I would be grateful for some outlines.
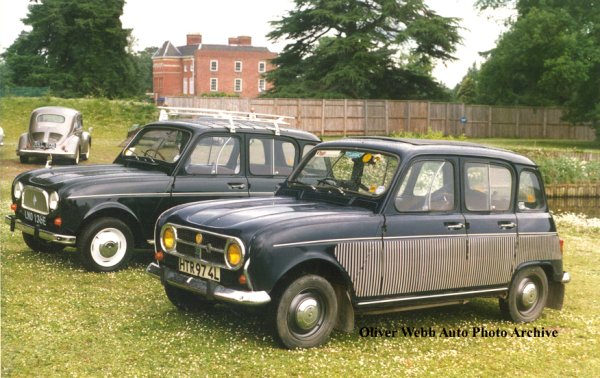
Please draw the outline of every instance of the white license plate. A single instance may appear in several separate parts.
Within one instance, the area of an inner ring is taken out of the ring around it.
[[[207,265],[181,258],[179,258],[179,271],[199,277],[215,281],[220,282],[220,268],[208,265]]]
[[[23,209],[23,215],[24,219],[30,222],[34,223],[38,225],[45,226],[47,225],[47,221],[46,216],[31,212],[31,211]]]
[[[34,144],[34,148],[38,148],[55,149],[56,147],[56,143],[44,143],[39,141],[35,141]]]

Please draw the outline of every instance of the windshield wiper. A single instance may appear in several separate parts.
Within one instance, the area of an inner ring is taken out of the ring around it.
[[[334,189],[341,195],[345,195],[345,191],[339,187],[339,183],[335,178],[331,177],[324,177],[326,178],[319,179],[317,182],[319,185],[324,184],[327,188]]]
[[[288,183],[293,184],[304,186],[309,188],[313,190],[314,191],[318,190],[317,189],[316,187],[310,184],[305,183],[299,180],[288,180]]]

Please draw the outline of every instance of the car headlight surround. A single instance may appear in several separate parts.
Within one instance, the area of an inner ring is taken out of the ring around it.
[[[225,255],[225,261],[228,266],[232,269],[238,268],[243,264],[244,258],[244,252],[245,254],[244,247],[238,241],[233,239],[229,239],[226,246]]]
[[[176,230],[173,226],[169,225],[164,225],[161,231],[161,245],[164,250],[168,252],[175,250],[177,243],[177,234]]]
[[[57,192],[55,191],[50,194],[48,202],[48,206],[50,210],[57,210],[55,209],[59,207],[58,206],[60,198]]]
[[[17,181],[14,186],[13,191],[13,195],[16,200],[17,200],[21,199],[24,189],[24,188],[23,184],[19,181]]]

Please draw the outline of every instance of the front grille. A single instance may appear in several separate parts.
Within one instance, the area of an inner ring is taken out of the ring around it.
[[[22,207],[39,213],[45,214],[49,214],[48,201],[48,196],[47,192],[39,188],[30,186],[25,186],[22,197]]]
[[[176,229],[177,241],[175,252],[180,255],[193,258],[202,262],[228,269],[229,269],[225,261],[225,250],[229,239],[225,236],[216,235],[202,230],[194,229],[182,226],[171,225]],[[203,237],[203,242],[199,245],[195,242],[197,233],[201,233]]]

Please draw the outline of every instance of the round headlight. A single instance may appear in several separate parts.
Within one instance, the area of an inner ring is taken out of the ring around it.
[[[197,233],[195,236],[195,240],[196,244],[200,245],[201,244],[202,244],[203,239],[203,235],[201,233]]]
[[[50,210],[54,210],[58,207],[59,201],[59,196],[57,192],[55,191],[51,193],[49,197],[49,208]]]
[[[14,186],[13,194],[15,198],[15,199],[19,200],[21,197],[23,193],[23,189],[24,189],[23,185],[21,182],[17,182]]]
[[[233,268],[238,267],[242,263],[243,257],[243,252],[241,247],[236,241],[231,241],[228,245],[226,252],[226,260],[228,265]]]
[[[163,246],[166,251],[171,251],[175,249],[176,245],[176,233],[175,229],[171,226],[168,226],[164,228],[162,233],[161,240]]]

